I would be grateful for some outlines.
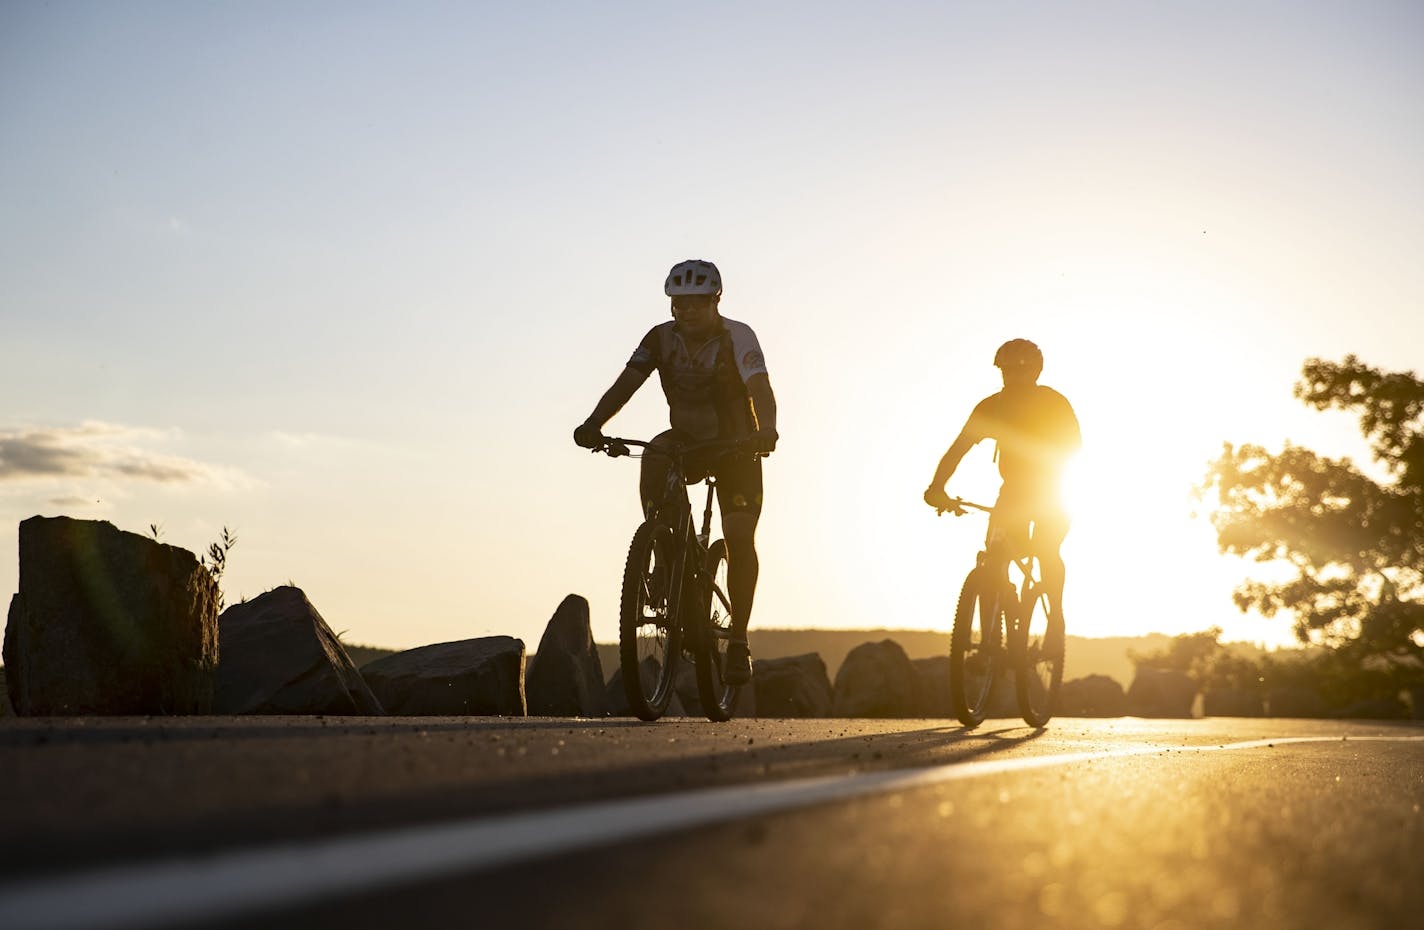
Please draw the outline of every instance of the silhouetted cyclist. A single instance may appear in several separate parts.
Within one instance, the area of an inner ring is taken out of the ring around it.
[[[1065,463],[1081,446],[1080,425],[1068,400],[1057,391],[1036,383],[1044,365],[1040,348],[1026,339],[1014,339],[999,347],[993,362],[1001,371],[1004,389],[976,404],[963,429],[942,458],[923,499],[941,511],[953,505],[944,488],[967,451],[983,439],[994,439],[997,444],[996,456],[1003,483],[989,523],[986,552],[999,552],[1006,544],[1012,551],[1037,555],[1053,609],[1060,617],[1065,568],[1060,549],[1071,521],[1062,500],[1061,485]]]
[[[660,445],[721,439],[746,441],[736,451],[709,456],[690,455],[687,479],[692,482],[714,474],[723,532],[728,548],[728,582],[732,616],[732,636],[727,650],[724,680],[730,684],[746,684],[752,673],[747,634],[759,568],[754,536],[763,501],[762,465],[756,453],[768,454],[777,447],[776,406],[761,348],[751,327],[719,315],[722,280],[714,263],[694,258],[673,266],[664,284],[665,294],[670,297],[673,320],[652,327],[586,421],[574,430],[574,441],[583,448],[597,448],[603,440],[602,427],[623,407],[656,368],[668,403],[671,429],[658,435],[641,461],[640,490],[645,515],[652,517],[665,496],[671,459],[654,451]]]

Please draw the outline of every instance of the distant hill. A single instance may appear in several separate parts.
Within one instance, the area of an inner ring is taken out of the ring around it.
[[[343,643],[344,648],[355,666],[359,668],[382,657],[393,654],[400,650],[388,649],[371,646],[347,644]]]
[[[846,655],[859,644],[889,639],[896,641],[912,659],[949,654],[949,633],[936,631],[875,629],[859,630],[753,629],[751,635],[753,654],[759,658],[776,658],[817,652],[826,664],[829,676],[833,680]],[[1118,681],[1125,689],[1130,686],[1135,670],[1128,652],[1149,653],[1165,649],[1173,638],[1164,634],[1154,633],[1142,636],[1096,638],[1069,636],[1067,641],[1065,673],[1069,680],[1096,674],[1105,675]],[[371,646],[346,645],[346,649],[357,668],[397,651]],[[610,677],[618,667],[618,645],[601,643],[597,646],[605,677]],[[1242,646],[1253,653],[1255,648]]]

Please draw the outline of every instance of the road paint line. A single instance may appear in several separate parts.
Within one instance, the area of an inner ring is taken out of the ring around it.
[[[242,915],[459,874],[731,820],[937,784],[1050,767],[1146,755],[1232,751],[1303,743],[1424,742],[1424,736],[1319,737],[1261,739],[1209,746],[1136,746],[1112,750],[954,763],[924,769],[896,770],[697,790],[679,794],[601,802],[565,808],[282,845],[122,867],[110,867],[0,887],[0,925],[10,930],[119,930]]]

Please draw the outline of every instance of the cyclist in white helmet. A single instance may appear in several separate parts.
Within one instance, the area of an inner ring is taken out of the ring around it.
[[[721,439],[745,440],[744,451],[688,462],[691,479],[710,473],[717,477],[717,495],[728,552],[728,580],[732,614],[732,638],[728,646],[724,680],[731,684],[746,684],[752,673],[747,634],[759,568],[754,539],[763,499],[761,464],[755,453],[768,454],[777,447],[776,405],[764,358],[755,333],[746,324],[722,317],[718,311],[723,288],[720,273],[712,262],[693,258],[673,266],[663,288],[670,299],[672,319],[649,329],[620,374],[585,421],[574,430],[574,441],[584,448],[596,448],[603,440],[602,428],[626,403],[656,369],[669,406],[671,428],[655,437],[653,446]],[[641,461],[640,489],[644,512],[653,515],[667,485],[668,458],[651,448]]]
[[[1032,341],[1016,338],[1003,344],[996,353],[993,364],[1000,369],[1004,388],[976,405],[963,428],[944,455],[923,498],[937,509],[948,509],[950,501],[944,487],[969,449],[983,439],[994,438],[999,469],[1003,482],[990,522],[988,539],[992,552],[998,549],[996,542],[1038,556],[1052,609],[1061,616],[1061,601],[1066,571],[1060,549],[1071,522],[1060,493],[1065,463],[1081,446],[1081,429],[1072,406],[1062,394],[1037,382],[1043,367],[1043,354]]]

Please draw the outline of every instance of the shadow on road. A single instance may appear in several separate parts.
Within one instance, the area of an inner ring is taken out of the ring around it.
[[[352,754],[342,738],[379,738],[361,754],[361,765],[403,765],[411,751],[431,753],[425,762],[442,774],[471,772],[455,786],[447,776],[435,787],[414,777],[395,791],[388,786],[363,792],[323,790],[298,803],[257,784],[240,808],[216,811],[200,802],[206,776],[196,770],[178,780],[179,789],[160,806],[141,796],[100,818],[79,810],[42,828],[0,829],[0,874],[14,876],[119,859],[198,854],[217,849],[639,796],[796,778],[948,764],[1013,750],[1043,735],[1022,726],[969,731],[937,721],[905,730],[906,721],[743,721],[740,727],[681,719],[652,725],[628,719],[491,721],[487,718],[447,718],[400,721],[331,718],[298,722],[169,720],[107,721],[88,726],[36,725],[4,729],[0,743],[11,754],[82,744],[91,771],[101,771],[111,745],[140,742],[153,768],[182,766],[192,750],[217,754],[232,746],[228,779],[242,781],[251,756],[279,754],[288,739],[301,744],[305,770],[291,776],[321,781],[321,767],[312,768],[313,748],[330,745],[330,767],[340,766]],[[580,761],[523,765],[516,759],[489,762],[498,745],[513,753],[523,744],[533,757],[587,729],[591,741]],[[82,796],[93,776],[80,771],[73,796]],[[257,738],[276,742],[245,751],[243,743]],[[126,789],[111,782],[104,787],[111,795]],[[881,725],[890,732],[864,732]]]

